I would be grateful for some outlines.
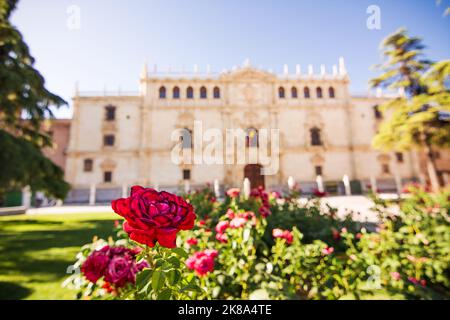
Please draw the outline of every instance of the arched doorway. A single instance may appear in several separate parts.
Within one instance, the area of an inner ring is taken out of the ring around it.
[[[264,177],[261,173],[262,166],[259,164],[249,164],[244,167],[244,177],[249,179],[250,181],[251,187],[252,189],[257,188],[261,185],[264,189],[265,188],[265,184]]]

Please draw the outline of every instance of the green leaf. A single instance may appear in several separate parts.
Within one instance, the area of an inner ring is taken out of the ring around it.
[[[153,290],[158,291],[163,287],[165,279],[165,277],[164,273],[158,270],[155,270],[152,275],[152,286]]]
[[[169,300],[172,294],[172,290],[169,288],[167,288],[163,290],[158,294],[157,299],[160,300]]]
[[[162,259],[155,259],[154,261],[156,269],[157,268],[161,267],[164,263],[164,260]]]
[[[170,285],[174,285],[178,283],[181,278],[181,272],[178,270],[172,270],[167,273],[167,278]]]
[[[198,286],[193,284],[189,284],[185,286],[181,289],[182,292],[187,291],[193,291],[201,293],[204,291]]]
[[[162,265],[162,267],[161,267],[164,272],[166,272],[172,270],[172,265],[168,262],[165,261]]]
[[[172,264],[175,268],[179,268],[180,266],[180,261],[177,256],[172,256],[168,258],[168,262]]]
[[[141,290],[149,283],[152,276],[153,270],[149,269],[145,269],[136,275],[136,286],[139,292]]]
[[[188,257],[188,253],[182,248],[176,247],[178,248],[173,248],[172,251],[173,252],[179,256],[183,258],[187,258]]]

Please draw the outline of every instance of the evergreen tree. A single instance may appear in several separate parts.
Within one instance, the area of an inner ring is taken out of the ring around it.
[[[380,106],[380,110],[387,114],[387,118],[381,125],[378,132],[373,141],[374,148],[385,150],[406,151],[414,149],[419,149],[425,153],[427,161],[427,171],[430,182],[434,190],[440,188],[434,158],[433,147],[450,147],[450,129],[447,117],[450,107],[450,98],[448,80],[450,67],[448,61],[434,63],[422,58],[424,47],[419,37],[409,37],[404,29],[400,29],[385,39],[382,43],[383,54],[386,59],[384,63],[378,66],[383,72],[380,76],[371,80],[371,86],[392,89],[402,89],[404,94]]]
[[[10,22],[11,14],[16,7],[18,0],[0,0],[0,150],[0,194],[29,185],[32,190],[40,190],[51,196],[64,199],[70,187],[64,180],[64,171],[41,153],[43,148],[52,146],[51,137],[42,130],[42,124],[47,119],[53,117],[51,106],[59,107],[67,103],[64,100],[46,89],[44,78],[33,66],[34,60],[21,34]]]

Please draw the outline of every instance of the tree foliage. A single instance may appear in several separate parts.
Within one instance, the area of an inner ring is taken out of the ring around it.
[[[370,83],[373,87],[381,87],[391,89],[405,89],[405,93],[409,96],[420,94],[426,91],[425,85],[421,79],[423,73],[433,62],[423,58],[423,52],[424,46],[420,38],[408,36],[406,30],[402,28],[387,37],[381,44],[381,48],[385,61],[381,64],[375,67],[383,72],[381,75],[371,80]]]
[[[51,106],[59,107],[67,103],[64,100],[46,89],[44,77],[33,67],[35,59],[31,56],[30,51],[21,34],[9,21],[11,15],[17,4],[18,0],[0,0],[0,139],[0,147],[2,151],[0,158],[1,175],[0,180],[0,193],[28,185],[34,190],[41,190],[50,195],[62,198],[67,194],[69,186],[63,179],[63,170],[43,155],[42,149],[46,147],[52,147],[51,137],[42,130],[42,123],[47,119],[53,117]]]
[[[450,93],[448,83],[450,71],[450,60],[434,63],[422,58],[424,46],[418,37],[409,37],[404,29],[400,29],[385,39],[382,43],[383,54],[387,59],[380,67],[383,72],[380,76],[371,80],[371,86],[376,87],[382,87],[390,89],[403,88],[406,95],[400,96],[381,105],[380,110],[388,115],[387,119],[382,123],[373,141],[373,145],[378,149],[404,151],[417,147],[422,147],[426,144],[434,146],[450,147],[450,132],[449,123],[444,119],[446,114],[450,111]]]
[[[432,150],[433,147],[450,147],[450,101],[449,78],[450,64],[448,60],[435,63],[423,58],[424,45],[419,37],[409,37],[405,29],[400,29],[383,40],[381,47],[385,61],[377,67],[382,71],[381,75],[369,81],[373,87],[379,87],[391,89],[402,89],[403,93],[398,97],[378,107],[388,116],[380,126],[377,134],[372,141],[374,147],[381,150],[388,150],[405,151],[413,149],[419,149],[425,151],[427,162],[428,175],[434,190],[440,188]]]

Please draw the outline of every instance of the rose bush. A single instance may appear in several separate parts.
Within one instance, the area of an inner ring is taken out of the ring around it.
[[[89,255],[96,261],[91,269],[84,268],[78,278],[97,290],[86,290],[84,296],[104,298],[163,299],[342,299],[392,298],[407,299],[450,298],[449,272],[450,221],[448,216],[450,189],[437,194],[428,193],[423,188],[408,187],[408,197],[397,204],[401,210],[390,212],[393,204],[374,197],[375,210],[379,215],[379,222],[375,224],[356,222],[349,217],[337,218],[335,209],[321,204],[318,198],[301,201],[292,193],[283,197],[276,193],[270,193],[262,189],[253,190],[248,199],[237,189],[231,190],[224,201],[212,201],[212,193],[206,190],[190,193],[185,200],[174,195],[141,188],[133,188],[130,198],[120,199],[113,203],[114,210],[125,218],[123,231],[117,226],[118,243],[110,243],[110,247],[121,245],[131,249],[140,246],[142,251],[135,256],[135,266],[144,260],[147,266],[135,276],[135,285],[129,278],[121,289],[116,290],[125,262],[119,259],[117,277],[103,285],[107,262],[98,252],[99,244],[89,246],[78,265],[83,265]],[[194,209],[203,213],[196,223]]]

